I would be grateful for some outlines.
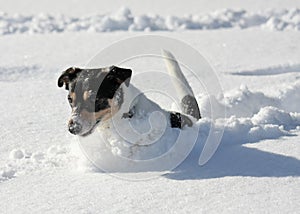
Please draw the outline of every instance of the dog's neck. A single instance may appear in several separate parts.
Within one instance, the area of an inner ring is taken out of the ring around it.
[[[144,116],[155,111],[162,111],[161,107],[149,99],[144,95],[144,93],[139,90],[134,86],[131,84],[127,87],[126,85],[122,84],[119,90],[121,90],[122,96],[122,102],[120,106],[119,110],[116,115],[113,116],[119,119],[126,118],[126,115],[130,117],[134,115],[138,117]]]

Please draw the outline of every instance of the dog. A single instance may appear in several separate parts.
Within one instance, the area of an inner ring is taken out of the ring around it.
[[[68,90],[68,100],[72,110],[71,117],[68,123],[68,128],[70,133],[84,137],[92,134],[96,127],[103,127],[107,130],[117,126],[130,127],[135,123],[137,128],[141,127],[144,122],[148,124],[149,116],[155,112],[160,114],[159,118],[164,117],[166,122],[166,126],[172,128],[183,129],[185,126],[192,127],[195,120],[199,120],[201,116],[197,102],[190,87],[181,70],[175,58],[170,52],[163,50],[163,54],[167,69],[170,74],[178,80],[173,82],[177,93],[181,101],[181,107],[182,113],[164,110],[156,103],[148,98],[130,82],[132,71],[131,69],[112,66],[94,69],[85,69],[74,67],[69,68],[62,73],[58,80],[58,87],[65,86],[65,89]]]

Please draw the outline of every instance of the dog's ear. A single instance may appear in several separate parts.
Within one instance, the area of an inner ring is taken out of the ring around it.
[[[115,79],[116,77],[117,82],[121,84],[124,82],[127,87],[129,86],[131,75],[132,77],[132,70],[130,69],[121,68],[116,66],[112,66],[112,67],[108,75],[112,75]]]
[[[83,70],[82,69],[73,67],[71,67],[69,68],[63,72],[61,76],[59,77],[58,82],[58,87],[62,87],[65,83],[65,89],[68,90],[69,90],[69,84],[72,80],[76,78],[78,74],[79,73]]]

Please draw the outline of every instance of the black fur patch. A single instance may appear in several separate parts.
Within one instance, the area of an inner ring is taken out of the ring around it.
[[[186,96],[182,98],[181,103],[181,107],[184,113],[188,115],[190,115],[197,119],[197,120],[201,118],[201,116],[199,108],[196,100],[195,97],[194,97],[190,95],[186,95]]]
[[[182,126],[180,125],[182,125],[181,122],[181,114],[176,112],[170,112],[170,117],[171,127],[174,128],[180,128],[180,130]]]
[[[177,112],[170,112],[170,119],[171,127],[174,128],[179,128],[181,129],[186,125],[190,127],[194,124],[193,123],[188,117]]]

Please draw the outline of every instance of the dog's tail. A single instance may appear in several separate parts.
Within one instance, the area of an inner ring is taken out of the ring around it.
[[[164,50],[162,50],[162,54],[169,74],[173,77],[172,80],[173,83],[181,101],[181,109],[184,113],[193,117],[197,119],[197,120],[201,118],[201,116],[197,101],[196,100],[192,90],[185,77],[181,70],[177,61],[173,55],[168,51]]]

